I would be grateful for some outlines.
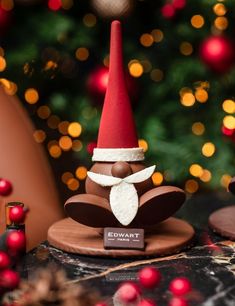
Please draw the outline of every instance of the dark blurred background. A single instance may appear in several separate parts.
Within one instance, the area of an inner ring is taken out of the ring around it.
[[[139,145],[145,148],[148,164],[157,163],[157,169],[153,176],[154,185],[175,184],[182,187],[190,194],[203,190],[218,190],[227,188],[228,182],[235,173],[234,152],[235,107],[234,92],[235,85],[234,46],[235,10],[234,1],[180,0],[161,1],[151,0],[51,0],[47,1],[33,0],[0,0],[0,63],[1,83],[9,94],[17,94],[35,125],[34,139],[43,144],[50,160],[61,195],[63,199],[75,193],[82,192],[87,169],[91,166],[91,151],[95,148],[100,115],[108,78],[110,22],[115,18],[123,21],[123,44],[127,83],[132,102],[139,135]]]

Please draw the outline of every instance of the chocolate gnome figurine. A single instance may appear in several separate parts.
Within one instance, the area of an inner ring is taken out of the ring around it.
[[[86,181],[86,194],[79,194],[72,197],[65,202],[65,210],[70,217],[81,224],[97,228],[114,227],[142,228],[146,229],[157,224],[171,216],[178,210],[185,200],[185,195],[184,191],[176,187],[170,186],[153,187],[151,177],[155,170],[155,166],[151,166],[146,168],[143,162],[144,158],[144,154],[143,149],[138,146],[138,141],[131,106],[126,88],[125,79],[123,69],[122,48],[121,25],[119,21],[113,21],[111,28],[111,38],[110,57],[109,78],[99,130],[97,148],[94,149],[92,160],[94,164],[88,173]]]

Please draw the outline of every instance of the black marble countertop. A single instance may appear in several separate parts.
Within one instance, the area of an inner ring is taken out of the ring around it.
[[[183,208],[178,212],[177,216],[186,219],[195,227],[196,233],[195,243],[193,247],[180,253],[166,257],[130,259],[108,259],[68,254],[59,250],[49,246],[46,242],[42,244],[34,250],[26,255],[21,265],[21,273],[23,277],[27,277],[39,267],[44,267],[49,263],[54,263],[66,270],[70,282],[78,283],[82,283],[86,286],[93,287],[99,290],[100,294],[112,305],[117,306],[112,302],[112,298],[120,283],[127,280],[136,280],[138,271],[145,266],[150,265],[154,266],[159,269],[162,275],[162,280],[159,286],[153,290],[144,292],[145,297],[153,298],[156,301],[158,306],[164,306],[168,305],[170,294],[168,290],[169,283],[173,278],[183,276],[187,277],[192,282],[193,290],[189,299],[189,305],[218,306],[235,306],[235,242],[230,241],[220,237],[207,228],[207,220],[210,213],[219,208],[235,203],[235,198],[227,193],[209,194],[199,194],[188,199]]]

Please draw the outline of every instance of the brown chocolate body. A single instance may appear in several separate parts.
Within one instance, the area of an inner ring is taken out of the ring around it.
[[[174,214],[176,210],[178,210],[185,200],[185,195],[184,191],[176,187],[168,186],[153,187],[151,177],[145,181],[134,185],[139,197],[139,209],[135,218],[128,227],[135,227],[148,228],[159,223]],[[101,228],[109,226],[118,227],[122,226],[114,216],[111,209],[109,201],[110,187],[103,187],[94,182],[87,176],[86,183],[86,194],[82,194],[76,195],[69,199],[65,204],[65,209],[70,217],[82,224],[96,228]],[[96,162],[89,171],[95,173],[123,178],[140,171],[146,168],[144,164],[140,162],[131,163],[123,162],[110,163]]]
[[[92,194],[109,199],[109,194],[111,189],[108,187],[103,187],[99,185],[94,182],[88,177],[87,176],[86,183],[86,193],[88,194]],[[116,163],[109,163],[97,162],[91,167],[90,171],[96,173],[108,175],[113,175],[112,173],[112,169],[115,164]],[[143,182],[136,184],[135,183],[135,187],[139,196],[140,196],[152,188],[153,188],[153,186],[151,178]],[[142,170],[147,167],[143,164],[144,163],[138,162],[134,163],[128,163],[131,169],[132,173],[135,173]],[[122,177],[121,172],[120,170],[120,174],[119,177]],[[114,175],[117,176],[119,175]]]

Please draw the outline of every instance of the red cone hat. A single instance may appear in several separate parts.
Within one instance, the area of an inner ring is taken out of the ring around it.
[[[123,66],[122,45],[121,23],[118,21],[113,21],[111,25],[110,61],[109,70],[109,76],[108,85],[105,97],[99,130],[97,148],[94,149],[92,160],[95,161],[105,161],[109,162],[122,161],[139,161],[144,159],[143,149],[138,147],[138,140],[129,97],[127,91]]]

